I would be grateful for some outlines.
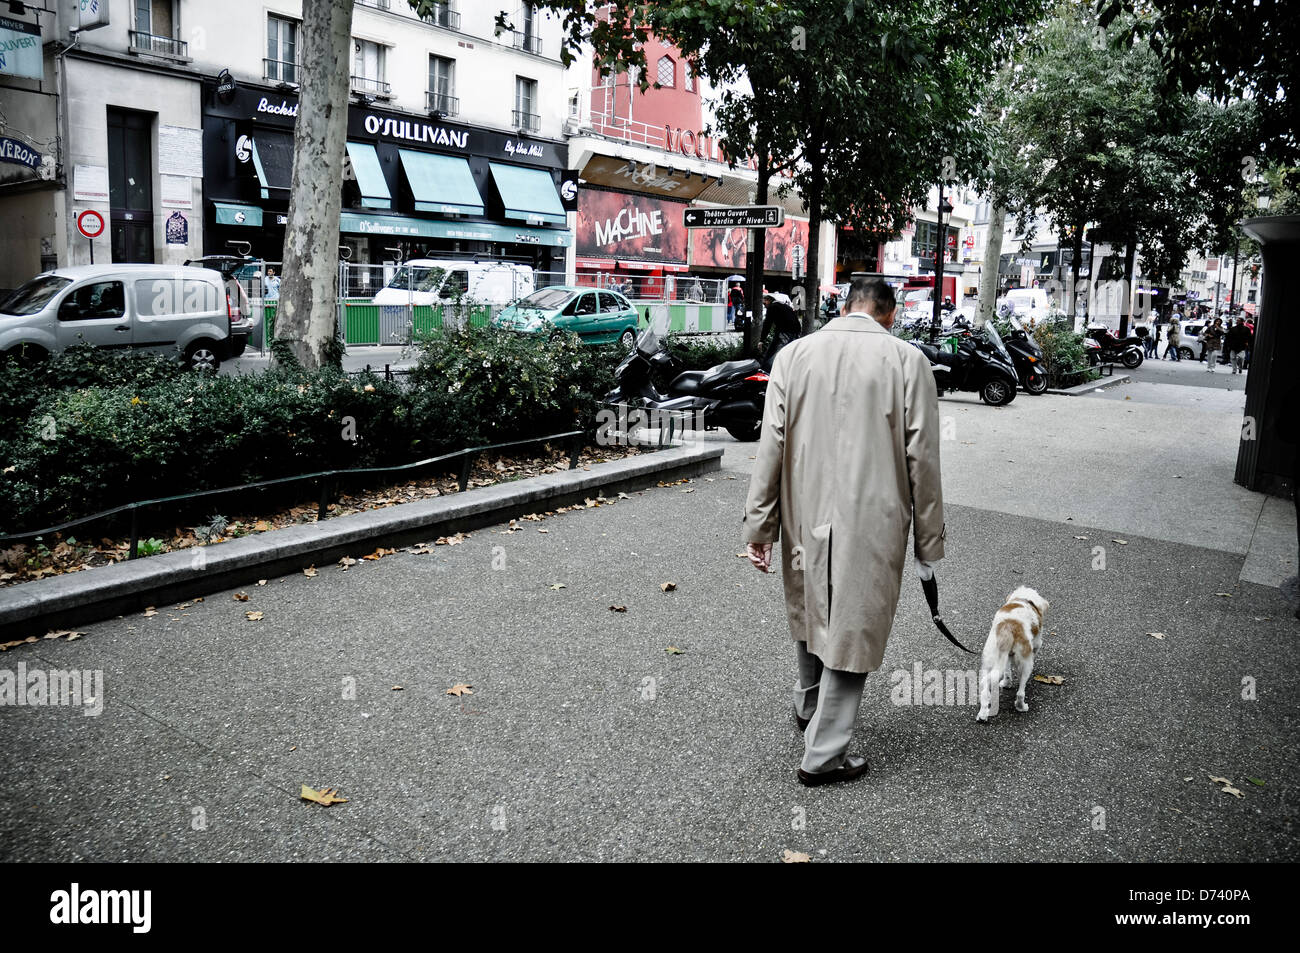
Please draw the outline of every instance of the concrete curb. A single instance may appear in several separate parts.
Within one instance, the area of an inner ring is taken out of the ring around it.
[[[0,640],[8,641],[54,628],[66,628],[255,582],[259,579],[296,572],[311,564],[326,565],[346,555],[358,557],[380,545],[397,546],[492,525],[532,512],[575,503],[600,491],[632,490],[719,470],[724,447],[716,444],[691,443],[601,464],[589,470],[563,471],[416,502],[271,531],[210,546],[167,553],[0,589]]]
[[[1102,389],[1111,385],[1130,382],[1132,378],[1128,375],[1115,375],[1110,377],[1106,377],[1069,388],[1061,389],[1050,388],[1044,393],[1069,396],[1078,396]]]

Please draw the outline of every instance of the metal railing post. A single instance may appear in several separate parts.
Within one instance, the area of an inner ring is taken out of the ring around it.
[[[473,463],[476,454],[472,451],[468,451],[463,455],[459,477],[459,488],[461,492],[467,491]]]
[[[139,537],[138,528],[138,509],[134,507],[131,510],[131,519],[130,538],[128,554],[128,559],[133,559],[137,558]]]
[[[570,455],[570,470],[576,470],[579,465],[582,448],[584,443],[582,434],[578,434],[573,437]]]
[[[330,500],[330,481],[327,477],[320,480],[320,492],[318,504],[318,522],[326,519]]]

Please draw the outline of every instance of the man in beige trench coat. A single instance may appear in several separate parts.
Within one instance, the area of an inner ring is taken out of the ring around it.
[[[937,392],[929,362],[918,349],[890,334],[896,306],[893,290],[879,279],[856,279],[851,286],[843,315],[780,351],[771,372],[760,439],[746,503],[744,537],[751,562],[762,572],[769,572],[773,542],[780,538],[788,621],[798,657],[799,680],[795,692],[795,718],[805,733],[805,754],[797,776],[806,785],[854,779],[866,771],[866,759],[847,754],[866,676],[880,667],[899,596],[909,527],[913,522],[918,576],[931,577],[933,563],[943,557],[945,532],[941,486]]]

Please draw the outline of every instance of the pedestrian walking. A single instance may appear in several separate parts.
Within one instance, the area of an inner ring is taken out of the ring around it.
[[[802,328],[801,321],[789,303],[787,296],[778,292],[767,292],[764,296],[765,311],[759,337],[760,344],[767,339],[769,331],[774,331],[760,361],[763,367],[770,370],[776,355],[787,345],[801,336]]]
[[[1203,331],[1201,336],[1204,346],[1204,354],[1207,365],[1207,372],[1215,373],[1219,354],[1222,348],[1224,336],[1221,318],[1216,318],[1213,323]]]
[[[1225,333],[1224,344],[1232,369],[1233,374],[1243,373],[1245,359],[1251,344],[1251,331],[1246,327],[1244,319],[1239,318],[1236,323]]]
[[[1167,332],[1167,346],[1164,358],[1169,360],[1172,353],[1172,358],[1176,363],[1181,361],[1180,349],[1181,341],[1181,328],[1177,313],[1175,313],[1174,317],[1169,324]]]
[[[844,314],[827,322],[819,332],[793,342],[778,353],[770,376],[761,433],[746,503],[742,532],[750,562],[762,572],[770,571],[773,543],[779,539],[787,616],[797,656],[798,678],[794,694],[795,720],[806,735],[798,779],[806,785],[852,780],[868,770],[865,757],[847,754],[867,674],[880,668],[898,601],[910,524],[917,575],[932,580],[934,563],[943,557],[945,533],[940,466],[940,421],[934,377],[922,352],[889,333],[897,308],[893,290],[880,279],[856,278],[850,286]]]
[[[266,273],[265,292],[265,298],[269,300],[277,300],[280,294],[281,279],[277,274],[275,268],[268,268]]]

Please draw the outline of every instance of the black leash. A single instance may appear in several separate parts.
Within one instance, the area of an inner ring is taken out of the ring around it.
[[[979,654],[966,647],[954,637],[944,622],[939,612],[937,582],[933,575],[928,580],[922,578],[921,583],[932,614],[932,620],[940,632],[954,645],[963,651],[972,654]]]

